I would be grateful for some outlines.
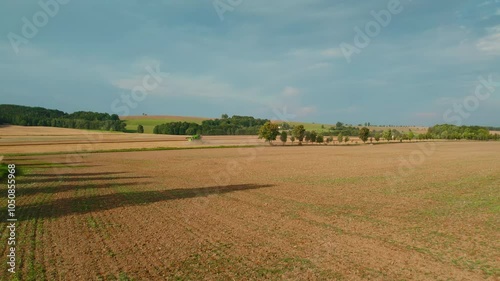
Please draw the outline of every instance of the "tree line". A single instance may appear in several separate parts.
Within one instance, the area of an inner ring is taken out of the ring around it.
[[[427,133],[425,137],[429,139],[454,139],[461,140],[459,139],[476,140],[498,140],[500,135],[496,134],[490,134],[490,131],[488,127],[472,126],[460,126],[445,124],[441,124],[429,128]]]
[[[119,119],[118,115],[114,114],[103,113],[84,111],[79,111],[69,114],[59,110],[49,109],[41,107],[34,107],[15,105],[2,104],[0,107],[0,124],[7,124],[25,126],[44,126],[81,129],[115,131],[124,131],[126,126],[124,122]]]
[[[335,128],[331,127],[329,131],[318,133],[314,131],[308,131],[301,125],[291,127],[284,123],[280,125],[268,122],[259,128],[259,138],[263,139],[271,144],[279,136],[280,140],[284,145],[288,140],[288,135],[292,144],[297,141],[300,146],[304,140],[307,143],[329,143],[335,141],[334,135],[339,143],[352,141],[349,136],[357,135],[363,143],[376,141],[377,143],[382,139],[388,142],[393,141],[398,141],[402,142],[406,140],[411,141],[415,139],[421,140],[438,139],[459,140],[463,139],[472,140],[500,140],[500,135],[490,133],[487,127],[473,126],[459,126],[445,124],[443,125],[436,125],[429,128],[427,133],[421,134],[415,134],[410,128],[409,132],[401,132],[395,129],[388,129],[384,131],[371,130],[366,127],[354,130],[350,126],[347,131],[342,127],[342,123],[338,124]]]
[[[257,135],[260,127],[270,120],[264,119],[260,119],[249,116],[239,116],[235,115],[230,118],[227,114],[223,114],[220,119],[203,120],[201,124],[190,122],[171,122],[155,126],[153,130],[153,134],[187,135],[193,135],[197,134],[204,135]]]
[[[346,142],[346,143],[350,141],[350,136],[355,132],[364,143],[369,139],[370,134],[370,130],[365,127],[361,129],[352,130],[353,127],[349,127],[347,130],[343,130],[342,125],[337,127],[340,129],[336,132],[332,132],[333,131],[317,133],[316,131],[307,131],[303,125],[299,125],[291,127],[284,126],[280,126],[271,122],[266,122],[259,130],[259,139],[263,139],[271,144],[279,136],[283,146],[288,140],[288,136],[290,136],[290,140],[293,144],[296,140],[300,146],[303,142],[310,143],[327,144],[335,141],[333,133],[334,135],[336,133],[336,138],[339,143]],[[346,132],[345,136],[341,133]],[[283,129],[283,127],[287,128],[289,129]]]

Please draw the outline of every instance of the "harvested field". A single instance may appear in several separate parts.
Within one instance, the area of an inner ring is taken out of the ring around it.
[[[498,280],[500,273],[499,249],[500,201],[500,144],[492,142],[443,142],[364,146],[286,146],[115,153],[100,154],[9,157],[4,160],[25,170],[25,176],[18,179],[18,272],[16,276],[20,280],[191,280],[253,280],[257,279],[330,280]],[[2,238],[8,234],[3,216],[0,223]],[[7,256],[7,244],[2,242],[0,249],[2,256]],[[2,216],[6,215],[6,199],[0,202]],[[2,275],[8,266],[3,263]]]
[[[72,153],[76,152],[83,153],[92,151],[137,149],[174,148],[209,147],[224,146],[243,146],[256,145],[263,146],[267,145],[263,140],[259,140],[256,136],[204,136],[202,141],[190,142],[186,140],[186,136],[172,135],[135,134],[116,132],[102,132],[60,128],[44,127],[0,126],[0,155],[5,154],[36,153],[55,153],[59,152],[68,153]],[[358,137],[351,137],[350,145],[362,143]],[[274,143],[281,145],[279,140]],[[291,145],[289,140],[286,145]],[[334,144],[338,144],[335,138]]]
[[[60,128],[40,127],[4,126],[0,128],[0,154],[25,153],[79,152],[120,149],[134,149],[164,147],[190,147],[194,146],[249,145],[263,145],[262,141],[258,140],[256,136],[205,136],[202,142],[190,142],[186,140],[186,136],[139,134],[100,132]]]

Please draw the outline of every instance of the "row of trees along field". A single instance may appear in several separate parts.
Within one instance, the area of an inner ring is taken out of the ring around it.
[[[119,119],[118,115],[114,114],[80,111],[69,114],[62,111],[37,107],[33,107],[14,105],[8,105],[4,104],[0,106],[0,124],[7,124],[25,126],[44,126],[68,128],[97,130],[116,131],[124,131],[126,126],[124,122]]]
[[[335,139],[340,143],[345,142],[349,142],[351,136],[354,132],[353,127],[349,127],[348,130],[345,130],[346,135],[344,136],[341,129],[337,132],[335,138],[334,137],[332,132],[326,132],[318,133],[315,131],[307,131],[303,125],[294,126],[287,130],[282,128],[288,126],[280,126],[270,122],[268,122],[259,129],[259,139],[263,139],[271,144],[279,136],[280,140],[284,145],[288,140],[288,136],[290,136],[290,140],[293,144],[296,140],[300,146],[304,141],[307,143],[330,143],[335,141]],[[370,130],[367,128],[358,129],[354,128],[360,139],[364,142],[368,141],[370,134]]]
[[[359,137],[359,139],[365,143],[368,141],[372,142],[374,141],[378,142],[382,139],[389,142],[395,140],[401,142],[405,140],[411,141],[415,139],[421,140],[438,139],[454,139],[458,140],[462,139],[475,140],[500,140],[500,135],[496,134],[490,134],[486,127],[472,126],[459,126],[444,124],[446,125],[437,125],[429,128],[427,133],[416,135],[410,128],[409,132],[400,132],[394,129],[381,130],[379,131],[375,130],[371,131],[365,127],[359,129],[350,127],[348,131],[336,130],[336,132],[329,131],[318,133],[314,131],[306,131],[303,125],[299,125],[292,127],[284,126],[268,122],[259,129],[259,138],[271,143],[279,136],[280,140],[284,145],[288,140],[288,135],[292,144],[296,141],[301,145],[304,140],[307,143],[328,143],[337,141],[339,143],[353,141],[349,137],[354,135]],[[344,136],[343,132],[347,133]]]
[[[357,136],[359,133],[359,129],[356,127],[351,126],[353,125],[347,125],[341,122],[337,122],[336,125],[326,129],[324,125],[321,126],[321,128],[328,131],[329,132],[323,132],[323,133],[328,135],[337,136],[340,134],[347,136]],[[289,124],[289,123],[284,122],[280,124],[279,125],[279,129],[284,130],[293,130],[294,126]]]
[[[180,122],[172,122],[155,126],[153,132],[155,134],[186,135],[193,135],[197,134],[210,135],[257,135],[260,127],[270,120],[264,119],[260,119],[248,116],[236,116],[229,117],[224,113],[220,119],[206,120],[202,121],[201,125],[196,123]]]

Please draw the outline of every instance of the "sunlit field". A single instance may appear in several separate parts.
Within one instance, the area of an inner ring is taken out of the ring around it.
[[[3,162],[13,163],[25,173],[17,179],[18,189],[18,270],[14,278],[21,280],[157,280],[162,279],[185,280],[305,279],[335,280],[369,279],[374,280],[476,280],[500,277],[498,254],[500,161],[500,146],[495,142],[439,142],[352,146],[267,146],[235,148],[55,155],[9,156]],[[2,236],[7,234],[5,219],[1,219]],[[3,256],[7,255],[7,243],[0,245]],[[2,217],[6,213],[6,201],[2,200]]]

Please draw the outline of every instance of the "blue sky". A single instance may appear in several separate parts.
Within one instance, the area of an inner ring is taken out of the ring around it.
[[[223,113],[275,119],[329,123],[340,121],[351,123],[426,125],[445,122],[444,114],[451,109],[457,115],[454,105],[470,102],[481,77],[500,82],[500,0],[462,1],[400,0],[399,13],[391,13],[391,20],[372,37],[369,44],[347,60],[341,48],[342,42],[355,47],[356,26],[363,31],[368,23],[375,20],[371,12],[389,11],[388,5],[398,0],[348,1],[320,0],[221,0],[185,1],[91,0],[86,1],[62,0],[34,1],[3,1],[0,5],[0,102],[61,109],[68,112],[85,110],[124,114],[176,115],[218,117]],[[462,120],[464,124],[500,126],[500,83],[496,90],[490,87],[488,98],[472,101]],[[124,110],[122,96],[131,96],[132,89],[142,85],[148,69],[160,69],[155,84],[140,101],[135,101]],[[45,11],[40,3],[57,3],[57,9],[49,5],[54,13],[47,16],[47,24],[41,25],[30,39],[23,34],[24,16],[29,22]]]

